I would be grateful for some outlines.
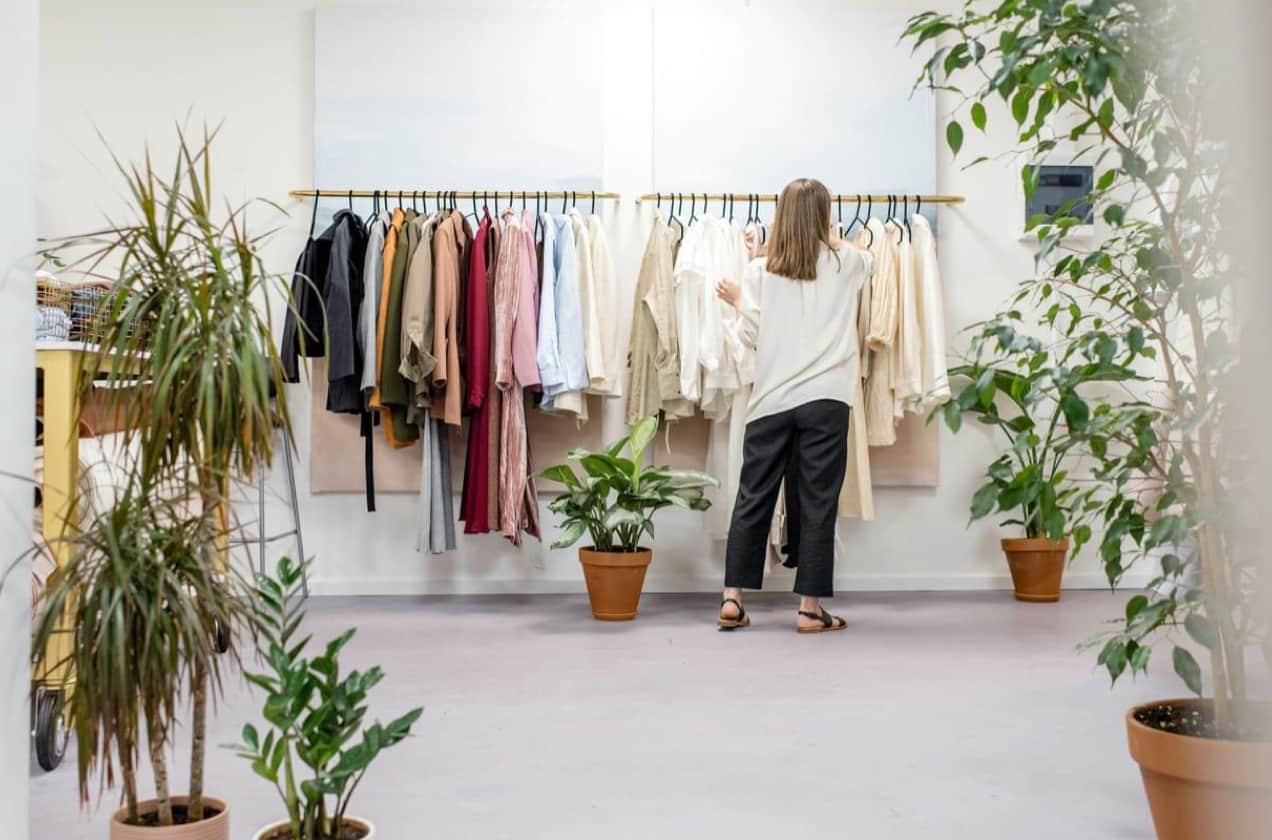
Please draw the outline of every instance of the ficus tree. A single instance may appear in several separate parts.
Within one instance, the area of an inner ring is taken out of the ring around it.
[[[1129,597],[1119,630],[1103,639],[1099,659],[1113,678],[1147,669],[1155,642],[1187,633],[1196,645],[1173,644],[1173,668],[1193,692],[1202,693],[1206,682],[1191,649],[1204,649],[1218,732],[1240,738],[1249,724],[1248,658],[1258,646],[1268,651],[1268,627],[1254,608],[1253,594],[1267,572],[1258,555],[1242,548],[1226,514],[1241,464],[1226,424],[1229,395],[1224,386],[1240,362],[1235,351],[1241,318],[1233,297],[1233,277],[1242,270],[1222,244],[1222,209],[1229,192],[1225,147],[1209,133],[1206,112],[1213,85],[1201,60],[1204,45],[1191,21],[1199,7],[1193,0],[970,0],[954,13],[926,12],[911,18],[904,36],[916,48],[932,49],[918,81],[946,91],[958,105],[945,124],[945,140],[957,155],[970,131],[985,130],[990,119],[1011,119],[1017,141],[1003,153],[1021,155],[1023,191],[1032,195],[1043,163],[1082,162],[1095,166],[1092,201],[1102,221],[1091,244],[1073,245],[1072,234],[1081,223],[1074,201],[1028,223],[1037,236],[1038,271],[1022,282],[1010,306],[1031,311],[1058,346],[1076,342],[1126,364],[1147,382],[1106,391],[1100,405],[1077,409],[1090,423],[1083,449],[1093,465],[1089,477],[1099,485],[1096,542],[1109,582],[1116,587],[1132,563],[1147,553],[1160,558],[1160,572],[1147,590]]]

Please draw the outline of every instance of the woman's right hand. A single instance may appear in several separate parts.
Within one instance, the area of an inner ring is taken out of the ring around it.
[[[731,306],[736,310],[739,304],[741,292],[740,286],[727,278],[722,278],[716,285],[715,291],[718,298]]]

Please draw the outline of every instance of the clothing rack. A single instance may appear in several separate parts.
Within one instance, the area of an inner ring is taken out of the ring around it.
[[[774,204],[779,198],[779,194],[735,193],[705,193],[662,192],[642,194],[638,201],[669,201],[673,200],[680,201],[686,198],[707,201],[744,201],[755,201]],[[965,196],[940,194],[933,195],[899,194],[840,194],[831,196],[832,202],[863,201],[879,202],[898,201],[909,199],[934,204],[958,204],[964,202]]]
[[[512,199],[530,199],[569,200],[575,203],[581,200],[621,200],[621,194],[616,192],[587,190],[546,191],[510,190],[432,190],[398,189],[368,190],[364,189],[345,190],[311,189],[290,190],[289,195],[294,198],[318,197],[323,198],[369,198],[382,197],[391,199],[395,197],[438,200],[479,199],[500,199],[506,196]]]

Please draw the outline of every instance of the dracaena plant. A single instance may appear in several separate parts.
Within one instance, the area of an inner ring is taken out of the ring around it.
[[[1080,341],[1059,341],[1054,347],[1022,331],[1024,317],[1019,310],[1009,310],[974,329],[967,360],[949,371],[960,386],[955,397],[933,411],[931,417],[941,414],[952,433],[959,433],[965,415],[998,430],[1007,445],[1005,451],[988,466],[985,483],[975,492],[969,506],[972,521],[997,513],[1008,515],[1000,524],[1020,526],[1027,538],[1045,538],[1056,541],[1070,536],[1074,555],[1093,535],[1088,519],[1099,510],[1098,484],[1083,476],[1080,461],[1087,448],[1100,445],[1100,437],[1108,435],[1112,409],[1099,393],[1105,386],[1140,380],[1132,366],[1134,355],[1119,355],[1117,344],[1107,336],[1092,331]],[[1136,415],[1128,404],[1122,406],[1122,415],[1141,427],[1150,426],[1157,414],[1143,403]]]
[[[77,678],[74,690],[68,693],[67,722],[76,739],[81,798],[87,803],[94,775],[108,788],[120,782],[126,823],[166,826],[197,820],[186,807],[183,821],[174,814],[168,755],[177,726],[177,714],[197,674],[205,706],[220,694],[223,670],[235,661],[217,654],[216,637],[246,620],[248,594],[232,569],[216,570],[211,554],[219,534],[209,531],[207,518],[190,514],[184,496],[194,488],[150,485],[132,474],[111,507],[91,518],[79,532],[66,537],[72,548],[70,561],[58,571],[43,599],[33,642],[37,660],[45,671],[65,668]],[[157,807],[149,817],[138,810],[138,771],[143,753],[151,766]],[[49,640],[61,632],[71,636],[64,660],[50,657]],[[193,728],[193,753],[203,754],[202,728]]]
[[[373,762],[383,751],[405,740],[423,711],[419,707],[386,724],[376,722],[366,725],[368,692],[384,679],[380,666],[341,673],[340,653],[356,632],[351,628],[328,642],[318,655],[306,656],[311,637],[301,635],[304,621],[303,565],[285,557],[279,562],[276,578],[265,576],[259,578],[255,616],[260,651],[269,670],[245,675],[249,681],[266,692],[262,714],[268,726],[263,734],[252,724],[243,726],[242,743],[232,748],[250,763],[257,775],[273,785],[284,805],[290,830],[289,840],[347,840],[346,814],[351,798]]]
[[[272,300],[287,288],[281,276],[267,270],[259,251],[271,232],[254,233],[248,219],[248,209],[260,202],[223,206],[213,191],[212,162],[213,130],[194,141],[178,128],[173,165],[164,171],[156,167],[148,149],[139,163],[126,163],[112,155],[125,187],[126,203],[118,217],[97,230],[48,242],[43,255],[71,275],[112,284],[96,315],[100,326],[96,353],[87,353],[82,387],[104,398],[106,413],[121,419],[122,447],[139,453],[130,470],[151,487],[172,480],[190,484],[200,499],[205,533],[214,535],[222,550],[237,527],[229,505],[233,481],[271,463],[280,427],[289,439],[290,425],[281,361],[274,346]],[[192,821],[202,818],[209,673],[199,659],[190,674],[192,752],[190,766],[189,811]],[[105,371],[108,384],[145,386],[93,389],[95,372]]]
[[[983,131],[991,119],[1009,119],[1018,136],[1006,153],[1020,156],[1026,196],[1037,190],[1040,164],[1062,158],[1095,167],[1094,190],[1085,200],[1102,211],[1092,242],[1069,246],[1079,222],[1072,201],[1028,223],[1037,235],[1038,272],[1023,282],[1013,303],[1041,315],[1066,341],[1080,343],[1096,332],[1148,382],[1109,397],[1101,422],[1107,433],[1092,434],[1082,447],[1099,487],[1098,533],[1094,536],[1110,585],[1117,586],[1133,562],[1149,553],[1162,559],[1149,587],[1128,599],[1118,630],[1101,639],[1099,660],[1113,678],[1147,669],[1156,642],[1169,639],[1174,670],[1194,693],[1212,693],[1216,734],[1249,738],[1253,710],[1247,660],[1259,648],[1272,660],[1267,617],[1257,609],[1256,593],[1268,583],[1266,551],[1232,526],[1231,501],[1241,497],[1242,457],[1233,442],[1229,383],[1239,370],[1241,329],[1267,313],[1241,312],[1233,298],[1234,278],[1250,271],[1227,250],[1221,210],[1231,195],[1227,148],[1214,135],[1206,112],[1214,84],[1202,59],[1206,45],[1193,17],[1204,9],[1195,0],[1094,0],[1085,3],[1054,0],[969,0],[955,13],[925,12],[910,19],[905,35],[914,46],[932,49],[918,80],[943,90],[955,106],[944,127],[948,144],[957,155],[968,136],[964,121]],[[1208,681],[1192,651],[1206,652]],[[1146,398],[1158,417],[1143,423]]]
[[[630,432],[609,445],[601,453],[576,448],[567,455],[583,469],[581,475],[568,463],[551,466],[542,472],[543,478],[563,484],[565,491],[547,506],[560,518],[562,533],[552,544],[553,549],[569,547],[588,534],[596,551],[638,551],[642,537],[654,535],[653,515],[656,511],[673,506],[696,511],[706,511],[712,503],[705,496],[705,488],[719,486],[718,480],[703,472],[644,465],[645,451],[657,432],[657,417],[645,417],[632,426]]]

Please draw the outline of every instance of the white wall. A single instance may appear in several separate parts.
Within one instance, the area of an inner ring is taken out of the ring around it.
[[[9,565],[31,540],[34,395],[34,358],[32,345],[34,297],[33,258],[36,233],[35,202],[37,59],[37,0],[8,0],[0,6],[0,114],[4,115],[0,138],[0,255],[0,335],[7,336],[0,358],[0,378],[5,384],[6,397],[0,404],[0,513],[0,574],[7,573],[0,596],[0,735],[0,809],[8,834],[28,825],[29,715],[30,562]]]
[[[157,151],[168,148],[171,126],[191,108],[196,120],[226,121],[215,159],[219,187],[235,199],[265,196],[286,206],[293,215],[266,255],[276,271],[288,271],[306,232],[309,204],[287,200],[286,191],[312,183],[312,48],[314,0],[234,0],[210,6],[185,0],[124,0],[107,4],[84,0],[47,0],[42,4],[41,75],[40,233],[47,235],[89,229],[103,212],[118,207],[120,196],[97,130],[126,158],[136,157],[147,138]],[[317,557],[314,578],[318,592],[572,591],[582,588],[575,556],[532,543],[518,552],[493,536],[462,538],[460,551],[443,557],[421,556],[414,552],[416,497],[381,495],[377,514],[365,514],[360,496],[309,496],[303,462],[299,475],[307,551]],[[978,429],[942,441],[941,486],[931,490],[879,489],[874,523],[846,523],[837,583],[844,588],[983,588],[1009,585],[993,522],[966,528],[968,500],[997,444]],[[966,204],[941,210],[939,247],[951,328],[988,316],[1033,266],[1029,247],[1017,241],[1022,215],[1017,172],[1012,162],[985,164],[967,173],[949,160],[942,140],[938,171],[939,191],[966,195]],[[632,196],[652,188],[650,7],[626,5],[611,18],[605,39],[605,83],[623,95],[610,98],[606,116],[605,187]],[[660,523],[650,589],[712,589],[720,584],[720,549],[707,544],[697,520],[676,510]],[[628,199],[609,218],[618,265],[626,283],[634,283],[645,232],[642,209]],[[971,128],[961,161],[1005,148],[1013,139],[1005,120],[992,116],[987,138]],[[302,457],[308,457],[306,395],[297,387],[292,395]],[[1103,580],[1096,564],[1081,561],[1068,575],[1070,585],[1100,586]],[[350,55],[350,71],[373,78],[374,56]],[[617,403],[604,416],[605,435],[617,434],[622,421]],[[542,56],[560,73],[584,71],[567,57]],[[857,0],[862,9],[890,5],[880,0]],[[931,0],[916,7],[953,6],[952,0]],[[789,161],[790,176],[803,174],[799,161]],[[721,1],[721,14],[745,4]],[[283,513],[271,506],[272,531]],[[479,68],[480,45],[474,45],[474,71]],[[851,92],[846,90],[842,107],[852,108]]]

